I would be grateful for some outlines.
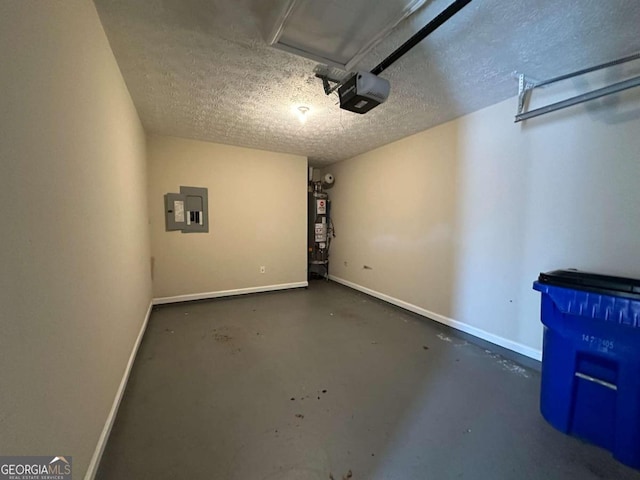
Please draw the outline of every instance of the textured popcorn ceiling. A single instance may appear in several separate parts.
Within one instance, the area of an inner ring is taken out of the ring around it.
[[[516,70],[543,79],[640,51],[640,0],[476,0],[381,75],[391,81],[391,94],[387,102],[363,116],[339,109],[336,96],[325,96],[320,80],[314,77],[315,62],[269,47],[264,40],[286,0],[95,0],[105,30],[143,123],[148,132],[310,156],[310,164],[318,166],[348,158],[516,95],[518,86],[511,74]],[[364,58],[359,68],[369,70],[449,4],[451,0],[433,0],[398,27]],[[307,122],[302,126],[292,111],[297,104],[311,107]]]

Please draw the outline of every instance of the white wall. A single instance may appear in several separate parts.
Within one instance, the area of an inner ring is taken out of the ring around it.
[[[75,478],[82,478],[96,447],[151,299],[146,199],[145,135],[91,0],[42,1],[38,0],[7,0],[0,3],[0,197],[2,226],[0,233],[0,451],[2,455],[72,455]]]
[[[324,169],[337,175],[335,187],[331,190],[332,210],[338,236],[332,245],[331,272],[337,279],[392,297],[408,307],[535,358],[540,355],[542,330],[539,318],[539,295],[530,288],[540,271],[569,267],[640,278],[640,214],[640,94],[637,90],[518,124],[513,123],[517,99],[512,99]]]
[[[209,296],[230,290],[258,289],[306,282],[306,199],[308,170],[306,157],[177,138],[151,135],[148,140],[149,189],[148,198],[151,223],[152,254],[154,259],[154,297],[161,298],[189,295]],[[209,233],[196,233],[184,234],[179,231],[165,232],[164,195],[170,192],[179,192],[181,185],[208,188],[209,208]],[[260,266],[266,266],[266,273],[260,274]]]

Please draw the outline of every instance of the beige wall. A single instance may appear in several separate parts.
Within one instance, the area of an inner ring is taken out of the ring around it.
[[[154,297],[159,298],[302,282],[306,282],[306,195],[308,171],[306,157],[236,147],[176,138],[151,135],[148,139],[149,201],[151,228],[152,254],[154,258]],[[185,234],[178,231],[165,232],[164,193],[179,192],[180,186],[208,187],[209,205],[209,233]],[[264,265],[267,273],[261,274],[259,268]]]
[[[534,357],[540,354],[542,330],[539,319],[539,294],[530,288],[540,271],[572,267],[586,270],[639,277],[640,199],[640,91],[629,91],[622,95],[532,120],[524,124],[514,124],[515,98],[324,169],[336,175],[336,186],[330,191],[334,221],[338,236],[332,244],[331,269],[333,276],[408,303],[462,329]]]
[[[96,446],[151,299],[145,177],[145,136],[93,5],[89,0],[42,1],[8,0],[0,2],[0,201],[2,205],[0,237],[0,451],[2,455],[72,455],[75,479],[83,477]]]

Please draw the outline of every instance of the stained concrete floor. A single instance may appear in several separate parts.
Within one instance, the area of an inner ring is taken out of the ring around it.
[[[608,452],[555,431],[538,414],[539,372],[501,355],[499,349],[469,343],[467,338],[445,327],[332,282],[314,281],[305,289],[180,304],[154,308],[97,476],[98,480],[127,479],[313,480],[510,479],[640,479],[640,473],[616,462]]]

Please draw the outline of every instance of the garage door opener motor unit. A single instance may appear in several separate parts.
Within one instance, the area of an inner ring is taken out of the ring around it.
[[[376,106],[384,102],[388,97],[390,89],[390,85],[388,80],[381,78],[369,72],[362,71],[356,73],[339,88],[340,108],[361,114],[367,112]]]

